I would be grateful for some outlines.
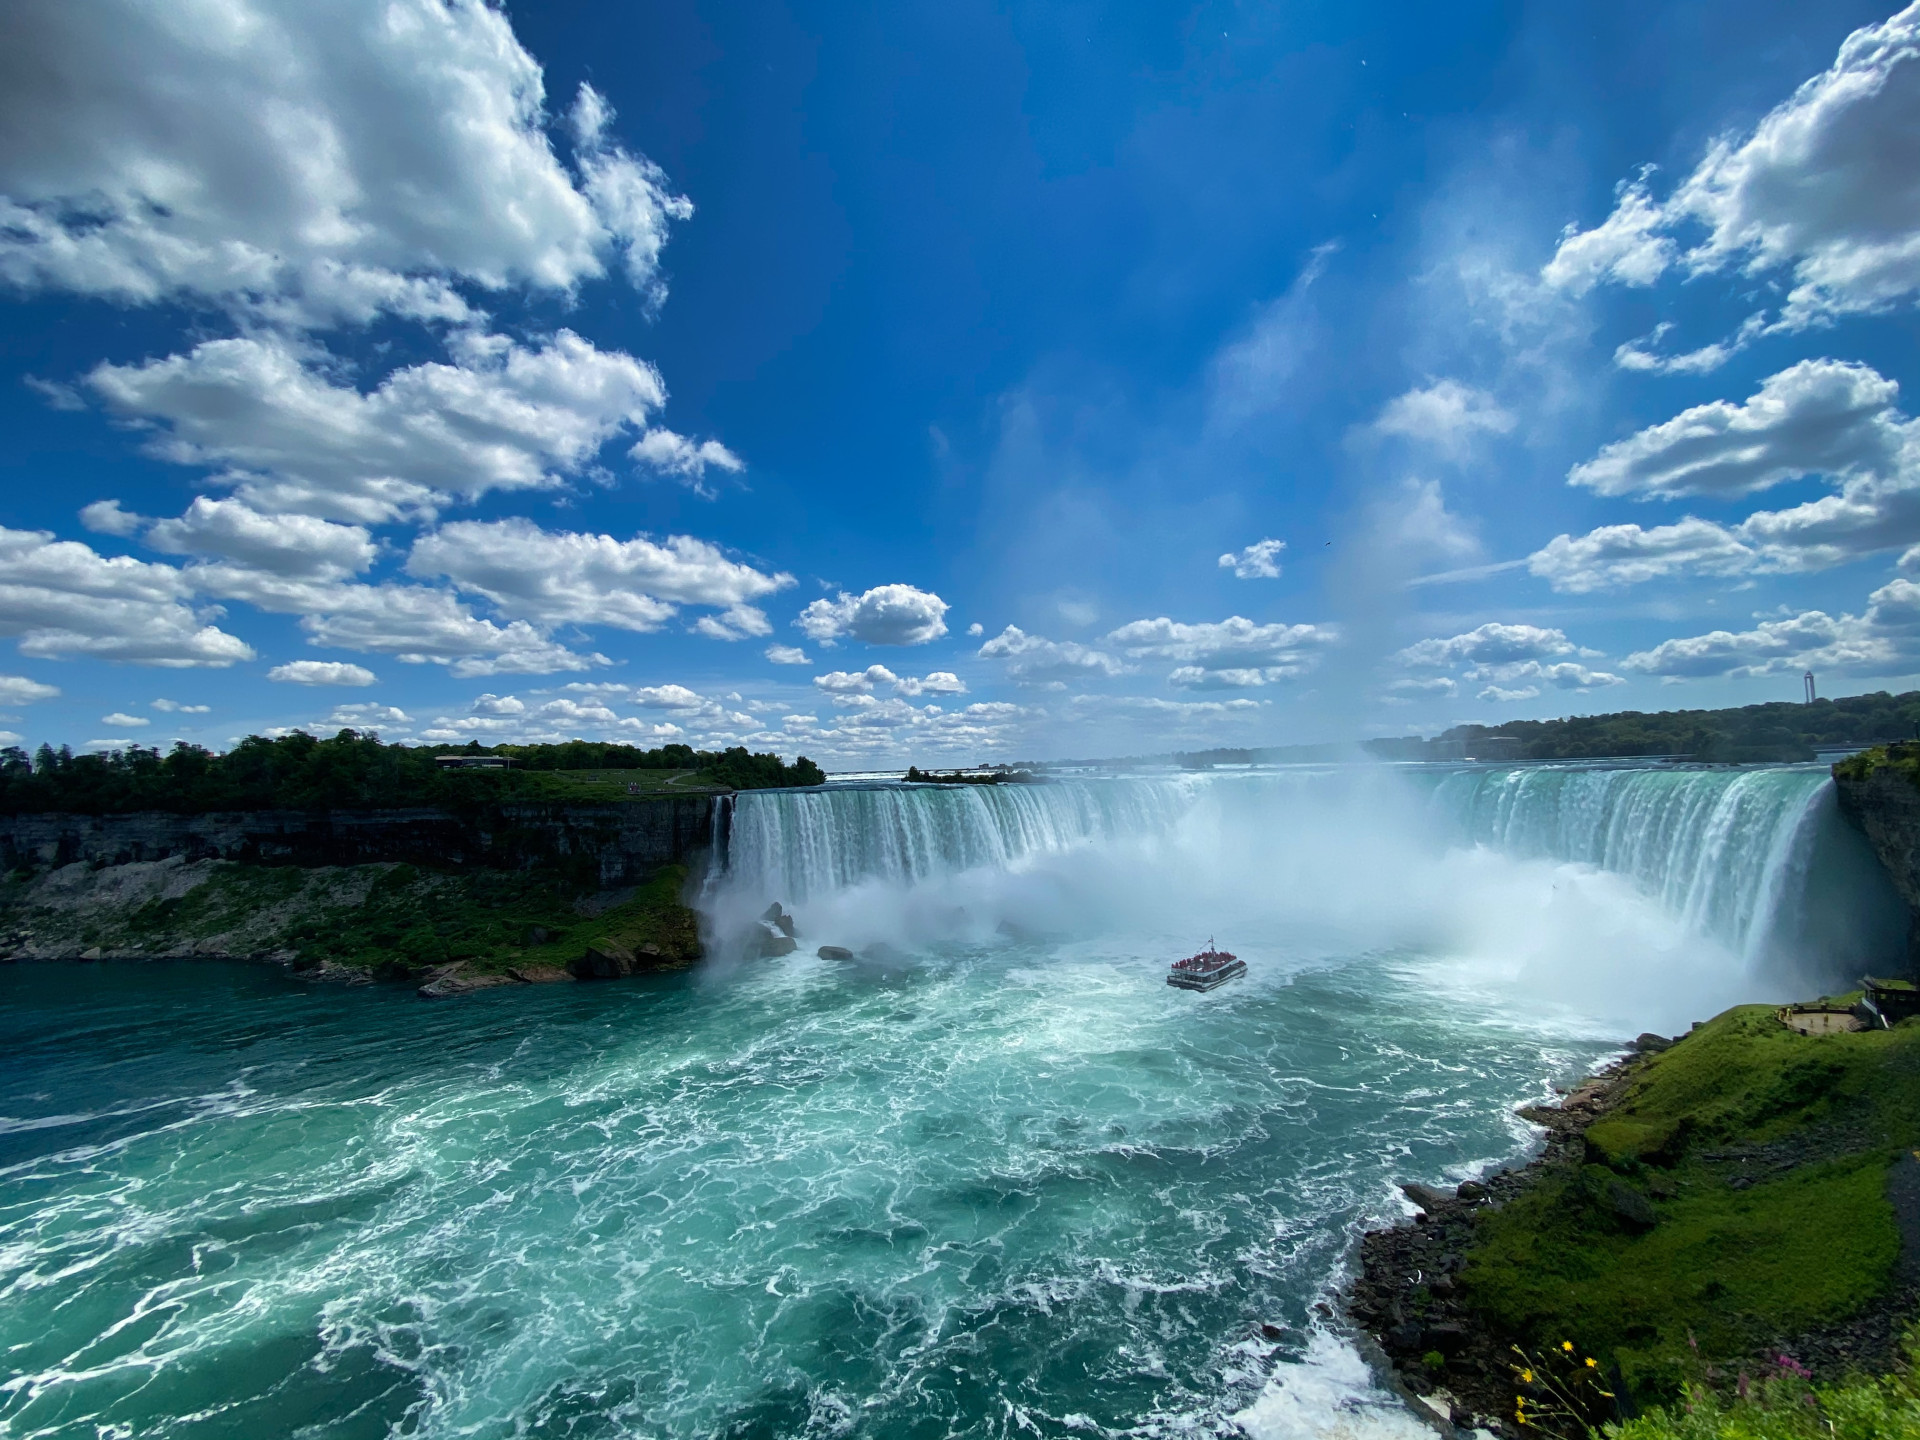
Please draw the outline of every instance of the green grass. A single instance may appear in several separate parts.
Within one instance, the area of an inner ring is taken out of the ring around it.
[[[695,770],[629,769],[617,770],[545,771],[524,772],[520,778],[523,791],[512,798],[516,801],[576,803],[607,802],[675,794],[710,794],[723,788],[701,777]],[[630,785],[639,787],[637,792],[628,790]]]
[[[1690,1386],[1683,1400],[1624,1423],[1603,1427],[1607,1440],[1920,1440],[1920,1382],[1916,1382],[1916,1368],[1920,1366],[1920,1342],[1909,1336],[1907,1363],[1895,1374],[1878,1378],[1858,1377],[1833,1385],[1813,1385],[1784,1369],[1771,1375],[1750,1377],[1744,1393],[1725,1397],[1704,1384]]]
[[[1920,1023],[1860,1034],[1804,1037],[1785,1029],[1768,1006],[1730,1010],[1651,1061],[1616,1111],[1588,1131],[1587,1164],[1547,1176],[1526,1195],[1500,1210],[1482,1213],[1461,1282],[1467,1299],[1505,1331],[1538,1346],[1568,1340],[1615,1363],[1633,1393],[1671,1397],[1696,1362],[1689,1335],[1708,1359],[1739,1357],[1757,1345],[1847,1317],[1887,1292],[1900,1243],[1886,1188],[1887,1168],[1900,1149],[1920,1143]],[[1625,1183],[1651,1198],[1658,1222],[1644,1233],[1621,1219],[1608,1193]]]
[[[77,945],[150,953],[183,953],[195,941],[233,935],[239,953],[293,950],[302,969],[328,962],[375,971],[395,963],[408,968],[462,960],[483,973],[526,965],[564,965],[597,941],[613,940],[632,949],[654,944],[669,964],[690,963],[699,953],[696,916],[679,900],[688,878],[685,866],[665,866],[621,904],[596,915],[582,915],[576,905],[593,894],[592,887],[565,870],[434,872],[403,864],[311,869],[221,864],[214,866],[206,882],[177,898],[149,901],[133,909],[96,908],[79,921]],[[24,905],[17,880],[0,899],[0,912]]]

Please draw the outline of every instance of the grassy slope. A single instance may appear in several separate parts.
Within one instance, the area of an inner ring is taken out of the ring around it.
[[[206,879],[183,895],[126,905],[92,904],[60,912],[35,907],[24,886],[14,881],[0,891],[0,920],[70,940],[69,954],[97,946],[109,954],[184,954],[203,941],[228,954],[293,950],[302,967],[328,962],[372,970],[392,960],[411,967],[463,959],[482,972],[529,964],[565,964],[598,940],[615,940],[632,948],[653,943],[669,963],[690,963],[699,953],[696,916],[679,901],[688,873],[680,866],[665,867],[621,903],[593,916],[580,913],[581,888],[558,875],[509,872],[433,873],[402,864],[311,869],[206,863]]]
[[[1804,1038],[1780,1025],[1769,1007],[1747,1006],[1724,1013],[1651,1062],[1617,1112],[1588,1132],[1588,1164],[1548,1175],[1525,1196],[1497,1212],[1484,1212],[1461,1282],[1469,1300],[1503,1330],[1547,1346],[1564,1339],[1617,1361],[1630,1387],[1643,1394],[1671,1394],[1696,1363],[1687,1343],[1691,1332],[1705,1357],[1736,1359],[1759,1345],[1842,1319],[1888,1291],[1900,1240],[1886,1192],[1886,1169],[1903,1148],[1920,1143],[1920,1021],[1883,1032]],[[1618,1218],[1609,1190],[1623,1182],[1651,1198],[1659,1222],[1643,1233]]]

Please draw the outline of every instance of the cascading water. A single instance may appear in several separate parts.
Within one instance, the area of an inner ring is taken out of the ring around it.
[[[843,786],[811,791],[745,793],[736,798],[725,869],[735,887],[799,900],[867,880],[910,883],[977,867],[1004,867],[1028,857],[1086,843],[1162,832],[1184,812],[1190,796],[1184,788],[1169,782],[1108,780],[1039,785],[899,786]]]
[[[1592,1066],[1638,1029],[1674,1030],[1726,1003],[1806,994],[1807,976],[1871,949],[1886,888],[1815,770],[1354,769],[954,788],[854,787],[742,796],[715,821],[730,863],[703,901],[715,923],[788,901],[808,942],[799,953],[614,984],[503,987],[429,1004],[396,987],[314,985],[266,967],[154,963],[0,967],[0,1405],[0,1433],[46,1440],[413,1436],[436,1440],[603,1435],[974,1436],[1204,1434],[1416,1440],[1423,1434],[1318,1313],[1360,1227],[1398,1213],[1397,1181],[1453,1182],[1522,1154],[1531,1137],[1513,1107]],[[1166,987],[1166,962],[1216,934],[1250,973],[1204,996]]]

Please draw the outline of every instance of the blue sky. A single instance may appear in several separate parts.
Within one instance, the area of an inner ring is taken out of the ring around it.
[[[600,738],[801,751],[839,768],[1315,741],[1538,716],[1796,699],[1808,667],[1828,694],[1912,687],[1920,668],[1920,385],[1920,13],[1867,5],[1048,6],[521,3],[88,0],[0,19],[0,421],[0,728],[28,743],[226,743],[245,733],[351,725],[410,740]]]

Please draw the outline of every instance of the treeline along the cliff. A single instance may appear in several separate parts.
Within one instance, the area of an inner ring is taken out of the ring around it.
[[[1449,741],[1471,741],[1487,735],[1508,736],[1519,742],[1515,758],[1546,759],[1680,755],[1707,762],[1749,763],[1813,760],[1816,747],[1914,738],[1920,731],[1920,691],[1895,695],[1885,692],[1806,703],[1770,703],[1718,710],[1680,710],[1652,713],[1634,711],[1542,721],[1512,721],[1496,726],[1458,725],[1431,742],[1417,737],[1366,742],[1369,750],[1387,759],[1429,759]]]
[[[437,747],[382,743],[376,736],[344,729],[329,739],[298,732],[277,738],[249,737],[223,753],[180,742],[167,752],[137,746],[102,754],[78,754],[44,745],[32,756],[15,746],[0,750],[0,813],[120,814],[143,811],[195,814],[234,811],[325,811],[427,807],[462,811],[508,803],[570,798],[565,771],[684,771],[691,787],[743,789],[820,784],[825,779],[817,764],[803,756],[788,764],[778,756],[735,747],[715,754],[676,744],[646,751],[632,746],[579,741],[553,745]],[[440,755],[500,755],[516,762],[510,770],[450,769],[439,764]]]

